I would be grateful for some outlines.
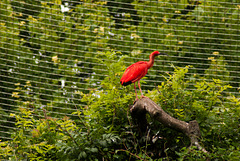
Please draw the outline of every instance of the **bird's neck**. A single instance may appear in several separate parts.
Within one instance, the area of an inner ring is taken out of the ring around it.
[[[147,62],[148,68],[148,69],[152,67],[154,63],[154,60],[155,56],[151,55],[149,57],[150,60]]]

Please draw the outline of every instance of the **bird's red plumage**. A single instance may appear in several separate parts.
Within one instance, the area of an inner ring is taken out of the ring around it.
[[[127,85],[135,82],[139,80],[147,74],[148,68],[147,62],[143,61],[138,61],[140,62],[137,62],[128,67],[124,73],[120,81],[122,85]]]
[[[134,83],[134,85],[136,96],[136,100],[138,99],[137,94],[135,83],[137,80],[138,82],[138,86],[142,95],[142,97],[145,97],[142,92],[140,85],[140,79],[146,75],[148,71],[148,69],[152,67],[154,63],[154,58],[158,55],[168,55],[164,53],[160,53],[159,51],[153,51],[149,56],[149,61],[147,62],[143,61],[139,61],[139,62],[133,64],[127,68],[122,77],[120,81],[120,83],[124,86],[126,86],[132,83]]]

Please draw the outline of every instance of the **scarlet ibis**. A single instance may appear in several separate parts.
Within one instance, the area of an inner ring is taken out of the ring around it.
[[[134,87],[136,95],[136,100],[138,99],[137,94],[135,83],[137,80],[138,82],[138,86],[140,90],[141,94],[141,97],[145,97],[142,92],[140,85],[140,79],[146,75],[148,71],[148,69],[152,67],[154,63],[154,58],[159,55],[168,55],[164,53],[160,53],[159,51],[155,51],[151,53],[149,57],[150,60],[148,62],[146,61],[140,61],[133,64],[128,67],[125,71],[120,81],[120,83],[124,86],[126,86],[130,84],[134,83]]]

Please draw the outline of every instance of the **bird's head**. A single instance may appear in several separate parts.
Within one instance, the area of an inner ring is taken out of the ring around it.
[[[155,51],[151,53],[149,57],[148,68],[148,69],[152,67],[154,62],[154,58],[159,55],[167,55],[168,57],[168,55],[164,53],[160,53],[159,51]]]
[[[168,56],[168,54],[164,53],[160,53],[159,51],[155,51],[153,52],[152,52],[150,56],[153,57],[160,55],[164,55]]]

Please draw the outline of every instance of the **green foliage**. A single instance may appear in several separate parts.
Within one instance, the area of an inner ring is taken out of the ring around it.
[[[197,158],[201,160],[206,160],[206,158],[229,160],[232,153],[236,156],[238,147],[234,145],[239,145],[239,121],[238,117],[239,113],[239,99],[237,99],[231,94],[224,93],[227,89],[232,87],[218,79],[209,80],[202,77],[197,79],[198,75],[191,76],[190,81],[185,81],[189,66],[184,68],[174,67],[174,74],[166,78],[166,83],[162,81],[162,85],[158,86],[158,89],[149,93],[149,97],[154,97],[155,101],[159,102],[164,109],[173,116],[181,120],[188,121],[195,119],[198,121],[202,134],[202,143],[211,153],[207,155],[195,149],[182,149],[182,151],[177,153],[182,159],[193,160]],[[179,136],[172,136],[175,141],[172,146],[177,145],[180,147],[179,142],[186,142],[185,139]],[[191,84],[194,84],[195,89],[188,90]],[[164,126],[162,135],[166,135],[165,128]],[[224,148],[224,153],[220,152]]]
[[[235,3],[229,3],[214,1],[169,0],[157,1],[120,0],[114,1],[95,1],[85,0],[78,3],[71,1],[68,6],[70,10],[66,12],[61,11],[61,5],[69,1],[53,0],[49,1],[29,0],[16,1],[2,0],[0,4],[0,69],[1,93],[0,120],[4,120],[0,130],[12,133],[12,140],[0,142],[0,159],[11,160],[134,160],[179,160],[237,160],[239,155],[239,121],[240,111],[239,96],[228,92],[240,93],[236,90],[239,86],[239,36],[239,6]],[[159,81],[164,81],[154,90],[150,87],[142,87],[150,90],[147,95],[161,105],[163,109],[176,118],[186,121],[195,119],[199,122],[202,133],[201,143],[210,153],[204,154],[193,147],[188,150],[189,143],[188,138],[177,132],[151,120],[151,131],[161,137],[154,145],[149,144],[146,138],[141,137],[129,116],[128,109],[135,99],[133,86],[122,87],[119,82],[120,77],[128,64],[123,61],[129,62],[147,58],[145,54],[154,50],[164,51],[172,56],[169,60],[174,62],[174,66],[170,67],[163,61],[161,66],[154,67],[155,71],[150,71],[149,80],[156,80],[154,75],[160,75],[158,71],[168,71],[167,76],[159,77]],[[9,126],[18,128],[7,131]],[[128,55],[137,58],[129,60]],[[16,126],[11,125],[13,121],[17,121]],[[4,137],[9,137],[8,133],[4,133]],[[11,117],[7,116],[12,112]]]
[[[163,109],[173,116],[184,121],[189,121],[195,119],[198,121],[202,134],[201,143],[209,153],[207,154],[200,151],[194,147],[188,148],[189,144],[188,138],[182,134],[166,127],[152,120],[149,128],[162,139],[158,139],[154,144],[149,142],[145,139],[141,137],[128,114],[128,108],[133,102],[135,96],[132,87],[121,87],[119,81],[121,75],[124,69],[124,58],[120,53],[111,52],[101,53],[97,59],[106,67],[104,73],[107,76],[102,79],[100,88],[93,90],[87,94],[81,93],[81,101],[87,105],[78,107],[78,110],[72,113],[79,119],[72,119],[66,116],[62,119],[50,117],[48,111],[39,107],[32,109],[24,107],[24,104],[20,104],[19,113],[11,114],[17,121],[16,125],[17,129],[12,136],[13,140],[2,142],[0,153],[2,159],[13,160],[102,160],[125,160],[130,158],[150,160],[157,160],[165,158],[172,160],[202,160],[211,159],[230,160],[236,158],[239,154],[239,124],[238,117],[240,113],[240,108],[239,99],[229,94],[223,92],[231,87],[218,79],[209,80],[204,78],[198,79],[197,75],[190,76],[192,79],[186,79],[189,70],[192,66],[180,67],[171,66],[174,68],[174,73],[165,77],[166,80],[155,90],[148,92],[148,96],[161,105]],[[41,108],[44,117],[42,118],[38,115]],[[30,82],[27,82],[26,88],[31,88]],[[189,90],[192,83],[194,86],[195,90]],[[18,97],[17,92],[14,97]]]
[[[208,69],[205,70],[205,74],[207,75],[206,78],[211,79],[211,78],[220,79],[220,80],[229,82],[231,80],[230,73],[226,68],[227,63],[225,62],[224,57],[220,56],[219,57],[219,52],[213,52],[213,56],[215,57],[211,57],[207,58],[211,61],[211,63]]]
[[[129,88],[128,89],[120,90],[119,78],[122,72],[122,68],[124,56],[119,59],[114,52],[101,53],[102,57],[98,60],[105,64],[108,70],[107,75],[101,83],[102,89],[97,90],[88,94],[81,93],[82,97],[81,101],[86,103],[86,106],[78,107],[81,109],[71,114],[77,115],[79,119],[74,121],[65,116],[63,119],[58,119],[50,117],[45,109],[43,108],[44,118],[39,118],[35,116],[39,111],[35,109],[30,109],[26,108],[26,102],[20,105],[20,107],[25,105],[25,107],[20,109],[19,114],[11,114],[17,121],[16,125],[18,129],[13,135],[13,140],[8,142],[2,143],[1,158],[10,159],[12,154],[16,160],[21,160],[25,158],[29,160],[50,160],[66,160],[71,159],[76,160],[80,159],[94,160],[97,158],[108,158],[119,157],[113,153],[116,153],[114,147],[118,147],[121,142],[120,140],[121,132],[127,123],[127,108],[134,96],[132,95],[125,95]],[[15,92],[13,96],[20,99],[18,95],[22,92]],[[17,89],[25,93],[27,92],[22,89]],[[31,86],[29,81],[26,86]],[[101,61],[104,56],[105,61]],[[40,109],[40,107],[36,107],[35,108]]]

